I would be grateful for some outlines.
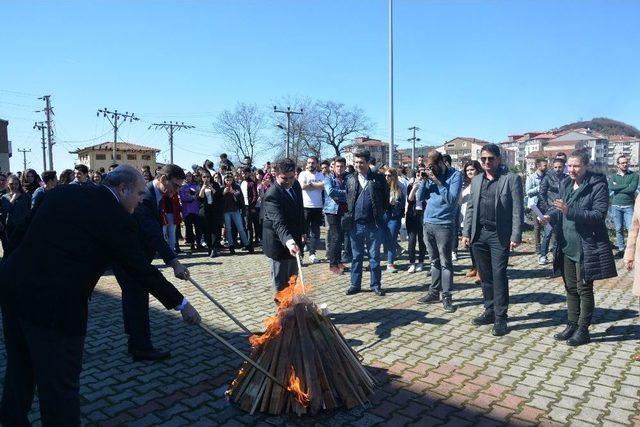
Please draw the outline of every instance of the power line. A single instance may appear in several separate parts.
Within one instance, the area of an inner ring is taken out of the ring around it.
[[[31,152],[31,149],[25,150],[27,149],[18,149],[18,152],[21,152],[23,155],[23,171],[26,171],[27,167],[26,154],[27,152]]]
[[[149,129],[153,128],[158,129],[165,129],[168,133],[169,139],[170,161],[173,165],[173,141],[174,131],[177,131],[181,129],[192,129],[196,126],[189,125],[185,125],[184,122],[179,124],[171,121],[169,123],[165,122],[161,123],[154,123],[149,126]]]
[[[286,133],[287,131],[286,153],[286,157],[289,158],[290,156],[290,133],[291,115],[303,115],[303,108],[300,108],[300,111],[294,111],[289,107],[285,110],[278,110],[276,105],[273,108],[274,113],[279,113],[286,114],[287,118],[287,126]]]
[[[113,148],[113,162],[117,159],[116,153],[117,147],[118,129],[119,127],[118,120],[123,119],[125,123],[127,119],[131,122],[140,120],[136,117],[134,112],[130,114],[127,112],[123,113],[119,113],[118,110],[110,111],[106,107],[103,109],[97,109],[97,117],[102,113],[104,117],[108,119],[111,124],[113,128],[114,133]]]
[[[46,150],[45,131],[47,127],[47,126],[45,122],[35,122],[33,128],[41,131],[42,146],[43,164],[43,171],[47,170],[46,163]]]
[[[412,170],[415,169],[415,150],[416,142],[421,140],[420,139],[416,137],[416,131],[420,131],[420,128],[414,126],[410,128],[407,130],[413,131],[413,137],[406,140],[412,142],[411,163],[411,166]]]
[[[50,99],[52,95],[45,95],[37,99],[45,101],[45,106],[44,110],[36,111],[37,112],[43,112],[45,113],[47,128],[48,153],[49,155],[49,166],[50,170],[54,170],[53,159],[53,150],[52,148],[55,143],[53,140],[52,117],[54,115],[53,110]]]

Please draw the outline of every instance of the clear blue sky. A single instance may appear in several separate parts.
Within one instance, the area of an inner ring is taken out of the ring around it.
[[[149,121],[178,120],[199,126],[197,131],[176,134],[175,160],[184,167],[223,152],[220,139],[211,133],[215,115],[239,102],[257,103],[266,109],[285,96],[332,100],[362,107],[376,125],[369,136],[388,140],[387,0],[243,1],[75,1],[53,2],[9,1],[2,4],[0,88],[0,117],[10,120],[9,134],[14,146],[13,170],[22,163],[16,148],[31,148],[30,164],[41,169],[39,134],[30,127],[43,116],[32,111],[42,107],[36,96],[52,94],[58,138],[54,156],[57,170],[74,164],[69,150],[111,139],[110,124],[94,113],[101,107],[134,112],[145,121],[124,125],[120,135],[126,141],[162,148],[160,159],[167,158],[167,133],[147,129]],[[424,129],[418,134],[427,144],[438,144],[460,134],[500,142],[510,133],[548,129],[574,120],[605,116],[640,126],[639,1],[435,1],[395,0],[395,71],[396,141],[405,146],[412,124]],[[277,133],[266,133],[270,141],[277,142]]]

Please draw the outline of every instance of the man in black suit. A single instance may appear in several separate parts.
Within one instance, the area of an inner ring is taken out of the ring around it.
[[[162,205],[167,199],[164,195],[169,196],[179,190],[183,183],[185,176],[183,169],[176,165],[169,164],[162,167],[154,180],[146,184],[146,189],[141,202],[135,210],[133,216],[138,224],[139,240],[147,260],[150,264],[157,252],[167,266],[172,267],[177,278],[188,280],[189,272],[178,260],[174,250],[168,244],[164,237],[162,228],[163,224],[160,212]],[[128,351],[134,361],[149,360],[147,361],[161,360],[170,357],[170,351],[161,351],[154,348],[151,341],[149,314],[149,293],[141,286],[119,265],[114,264],[114,273],[122,289],[123,316],[125,331],[128,335]]]
[[[28,228],[9,244],[9,254],[0,265],[0,297],[7,362],[0,414],[0,423],[6,426],[30,425],[27,417],[37,384],[43,425],[56,426],[80,426],[79,384],[88,312],[88,300],[98,280],[108,265],[118,263],[139,285],[158,298],[167,309],[179,309],[187,322],[195,324],[200,321],[199,315],[183,296],[145,257],[139,241],[136,222],[131,215],[144,193],[144,180],[140,172],[129,166],[122,166],[107,175],[103,186],[61,186],[47,192],[38,208],[30,215]],[[92,206],[91,216],[77,206]],[[32,263],[37,259],[37,267]]]
[[[276,292],[286,288],[290,277],[298,274],[297,262],[295,258],[297,254],[301,255],[301,248],[306,237],[304,234],[305,226],[301,187],[295,178],[296,164],[292,159],[283,159],[275,163],[275,181],[265,195],[262,207],[263,213],[263,251],[270,261],[273,287]]]
[[[509,301],[509,293],[507,271],[509,252],[517,247],[521,242],[524,204],[523,199],[523,188],[520,176],[509,172],[501,162],[500,148],[495,144],[485,144],[481,150],[481,160],[484,173],[474,177],[471,183],[471,196],[467,204],[463,233],[463,243],[473,251],[482,283],[482,288],[485,310],[483,314],[473,319],[475,325],[494,324],[492,332],[493,336],[501,336],[508,333],[507,322],[507,312]]]

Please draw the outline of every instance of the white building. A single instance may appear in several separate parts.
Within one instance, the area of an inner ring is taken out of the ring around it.
[[[629,159],[629,166],[636,171],[640,164],[640,138],[623,135],[614,135],[609,137],[608,156],[608,165],[610,169],[616,168],[615,167],[618,157],[624,155]]]

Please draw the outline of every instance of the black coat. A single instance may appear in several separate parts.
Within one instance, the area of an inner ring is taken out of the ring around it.
[[[286,242],[292,238],[302,250],[302,236],[305,232],[305,225],[301,186],[296,179],[293,184],[292,188],[296,197],[296,201],[286,194],[286,190],[281,187],[276,181],[265,194],[262,206],[263,223],[262,238],[262,248],[265,255],[273,260],[282,260],[292,258],[286,246]]]
[[[587,172],[584,178],[584,185],[580,188],[570,204],[566,217],[574,221],[581,248],[581,265],[584,281],[600,280],[618,276],[605,223],[609,202],[607,181],[605,176],[599,173]],[[551,207],[547,213],[551,218],[558,231],[558,243],[554,255],[554,270],[562,272],[564,268],[564,259],[562,251],[564,244],[564,237],[562,231],[562,223],[564,216],[557,208]],[[573,183],[573,179],[566,179],[561,182],[559,189],[559,198],[565,200],[568,192]]]
[[[41,326],[51,328],[69,336],[85,336],[88,311],[88,300],[98,280],[109,265],[117,262],[141,286],[156,297],[167,308],[174,308],[182,302],[183,296],[161,273],[146,260],[139,240],[137,224],[132,215],[125,211],[111,191],[103,186],[88,186],[68,185],[59,187],[47,192],[38,208],[30,214],[28,227],[12,252],[0,264],[0,305],[11,307],[18,316]],[[87,213],[86,207],[91,207],[91,212]]]
[[[382,227],[384,224],[383,216],[389,205],[389,187],[386,182],[384,175],[369,170],[367,177],[368,183],[366,190],[370,192],[372,203],[374,221],[378,227]],[[346,230],[352,227],[354,220],[356,202],[359,195],[362,190],[358,178],[357,172],[348,176],[347,181],[347,211],[343,217],[342,223]]]

